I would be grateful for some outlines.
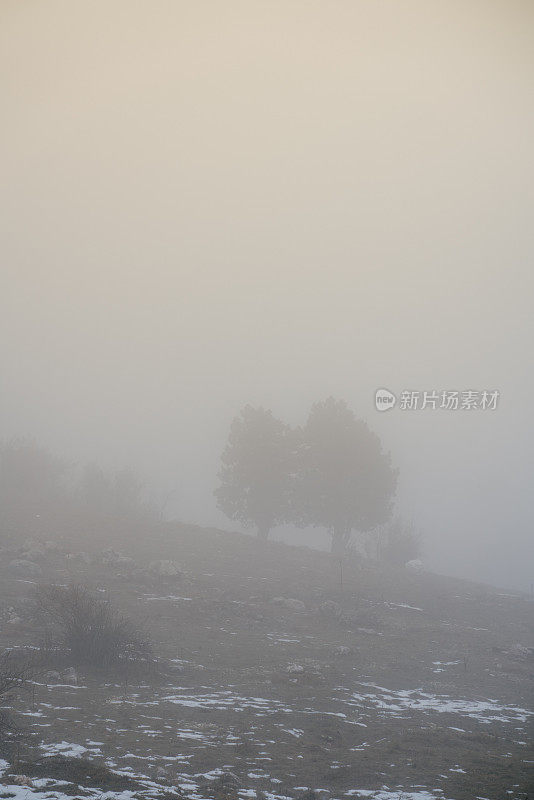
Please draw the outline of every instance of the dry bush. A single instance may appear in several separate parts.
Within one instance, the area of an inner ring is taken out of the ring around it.
[[[148,637],[143,634],[108,601],[94,595],[84,587],[77,585],[65,587],[53,585],[42,585],[36,591],[40,614],[44,617],[49,647],[64,649],[68,651],[72,660],[76,665],[97,668],[106,668],[134,661],[148,661],[152,655],[152,648]]]
[[[20,689],[25,687],[28,681],[33,677],[35,670],[33,662],[27,658],[22,658],[15,655],[12,650],[6,650],[0,656],[0,701],[4,701],[7,696]]]
[[[0,710],[0,733],[13,728],[13,721],[9,712],[9,708],[5,707],[12,695],[28,687],[28,683],[35,674],[35,666],[31,660],[25,657],[21,657],[14,654],[13,651],[7,650],[0,654],[0,704],[2,707]]]

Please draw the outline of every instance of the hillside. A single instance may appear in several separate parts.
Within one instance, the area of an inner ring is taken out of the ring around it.
[[[534,758],[529,738],[533,718],[534,626],[532,600],[476,584],[421,572],[387,569],[346,559],[343,564],[328,554],[278,543],[261,544],[249,536],[171,524],[122,528],[110,523],[89,531],[81,529],[72,540],[60,536],[56,546],[14,543],[2,551],[0,563],[0,646],[33,649],[43,640],[28,600],[35,582],[80,583],[102,593],[151,633],[159,663],[153,671],[112,677],[68,670],[36,677],[30,693],[19,696],[13,705],[22,732],[2,741],[3,797],[25,798],[98,797],[109,791],[116,797],[265,798],[300,797],[312,789],[321,798],[369,797],[378,800],[422,800],[523,799],[534,791]],[[179,575],[161,576],[150,562],[169,559],[179,565]],[[16,785],[14,773],[28,775],[27,786]],[[39,565],[12,565],[16,559]]]

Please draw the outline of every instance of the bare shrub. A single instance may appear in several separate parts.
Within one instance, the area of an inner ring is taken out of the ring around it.
[[[33,778],[43,778],[66,782],[75,786],[94,787],[107,792],[122,792],[126,790],[134,790],[139,787],[134,778],[114,772],[104,764],[80,757],[65,756],[60,755],[47,755],[36,760],[19,762],[16,767],[17,772]]]
[[[14,692],[25,687],[28,681],[34,675],[35,667],[32,661],[27,658],[22,658],[15,655],[12,650],[5,650],[0,656],[0,701],[2,701]]]
[[[0,732],[1,732],[13,727],[13,722],[9,713],[9,709],[4,707],[10,700],[12,696],[28,686],[28,683],[35,674],[35,667],[33,663],[30,659],[21,657],[14,654],[13,651],[5,650],[0,656],[0,704],[2,707],[0,710]]]
[[[142,633],[109,602],[94,595],[83,586],[71,585],[67,587],[52,585],[45,585],[38,588],[36,592],[40,611],[47,623],[46,631],[49,648],[53,647],[68,650],[73,663],[94,668],[105,668],[134,661],[146,661],[151,658],[152,648],[148,637]]]

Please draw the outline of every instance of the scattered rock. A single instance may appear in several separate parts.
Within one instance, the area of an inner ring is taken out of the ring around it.
[[[355,624],[360,623],[360,625],[362,621],[360,618],[360,612],[352,610],[342,611],[338,618],[342,621],[347,624]]]
[[[336,656],[344,656],[352,654],[354,652],[352,648],[351,648],[347,646],[341,645],[334,648],[333,653]]]
[[[24,786],[32,788],[33,787],[33,783],[30,777],[26,775],[18,774],[17,775],[13,775],[9,777],[10,782],[16,785],[20,786]]]
[[[102,553],[102,563],[116,567],[125,567],[132,568],[136,566],[136,564],[133,558],[126,556],[120,552],[116,551],[111,548],[109,548]]]
[[[405,567],[412,570],[419,571],[423,570],[423,562],[419,559],[415,559],[408,561],[405,563]]]
[[[238,797],[238,791],[240,787],[240,782],[238,778],[234,773],[227,771],[218,776],[215,780],[207,778],[204,778],[200,785],[204,793],[219,800],[230,800]]]
[[[320,604],[318,611],[321,615],[330,618],[338,618],[341,616],[342,612],[341,606],[336,602],[331,600],[327,600]]]
[[[60,678],[64,681],[71,684],[76,685],[78,684],[78,675],[76,670],[72,667],[68,668],[60,673]]]
[[[384,635],[380,632],[374,629],[362,627],[358,627],[357,631],[369,635],[377,636],[381,636]]]
[[[160,577],[178,577],[183,575],[183,571],[177,563],[171,560],[158,560],[150,563],[149,568],[150,572]]]
[[[305,611],[306,607],[303,602],[294,598],[276,597],[271,600],[271,603],[279,605],[292,611],[299,612]]]
[[[331,794],[326,790],[322,789],[316,790],[309,789],[297,795],[297,800],[327,800]]]
[[[230,783],[238,787],[240,784],[239,778],[233,772],[227,771],[221,776],[221,780],[226,783]]]
[[[94,787],[99,789],[102,794],[112,791],[119,792],[138,789],[138,785],[134,779],[125,775],[117,774],[104,765],[82,757],[67,757],[59,755],[43,757],[34,761],[21,764],[24,768],[25,774],[18,777],[25,778],[28,773],[33,777],[58,780],[84,787]],[[31,786],[31,784],[20,784]]]
[[[534,647],[525,646],[519,643],[516,643],[509,648],[506,652],[511,656],[515,658],[524,659],[534,658]]]

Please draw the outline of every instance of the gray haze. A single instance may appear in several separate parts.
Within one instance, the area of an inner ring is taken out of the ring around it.
[[[378,433],[400,469],[399,510],[426,531],[425,563],[432,569],[528,590],[534,580],[531,497],[533,467],[532,288],[534,5],[523,0],[405,0],[316,2],[309,0],[87,2],[4,0],[0,10],[2,120],[2,279],[1,302],[2,383],[1,436],[30,435],[67,457],[136,468],[155,491],[174,490],[170,513],[185,520],[234,528],[216,509],[213,497],[219,458],[232,417],[246,403],[265,406],[292,424],[303,422],[311,404],[330,395],[342,398]],[[374,411],[374,390],[383,386],[392,390],[499,389],[502,398],[497,412]],[[322,532],[284,532],[291,541],[322,543]]]

